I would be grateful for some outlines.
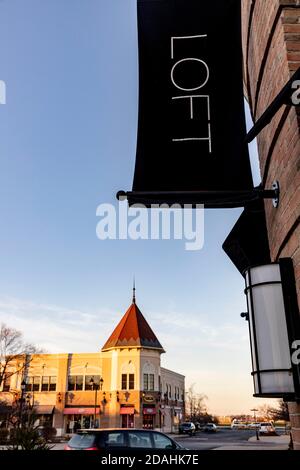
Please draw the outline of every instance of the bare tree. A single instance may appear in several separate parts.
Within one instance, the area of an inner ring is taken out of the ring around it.
[[[259,405],[258,411],[259,409],[258,414],[262,419],[267,420],[272,420],[273,412],[274,408],[267,404],[265,404],[260,406]]]
[[[201,418],[201,416],[207,415],[207,408],[206,404],[207,396],[203,394],[197,394],[194,390],[195,384],[192,384],[186,393],[186,408],[187,414],[189,417],[191,421],[199,421]]]
[[[3,323],[0,325],[0,388],[4,380],[21,371],[28,365],[30,355],[34,354],[43,353],[44,351],[29,343],[24,342],[23,335],[19,330],[9,327]],[[18,359],[24,359],[19,362]]]
[[[278,402],[278,406],[277,407],[273,407],[269,405],[264,405],[260,407],[259,408],[260,413],[263,418],[268,420],[281,421],[279,420],[285,421],[289,421],[289,416],[288,405],[283,400],[279,400]]]
[[[277,409],[274,409],[273,418],[276,422],[276,420],[289,421],[290,419],[288,407],[288,403],[283,401],[284,400],[279,400],[278,407]]]
[[[278,400],[278,406],[276,407],[269,407],[269,416],[275,421],[289,421],[289,417],[288,404],[282,400]]]

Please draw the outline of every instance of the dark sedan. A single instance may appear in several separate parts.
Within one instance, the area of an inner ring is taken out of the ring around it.
[[[95,451],[108,449],[112,449],[116,450],[121,449],[161,449],[178,450],[184,448],[181,446],[168,436],[160,432],[148,430],[128,429],[91,429],[89,430],[82,430],[73,436],[65,447],[65,450],[93,450]]]

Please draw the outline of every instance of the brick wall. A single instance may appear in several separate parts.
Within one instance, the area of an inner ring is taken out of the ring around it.
[[[242,0],[243,12],[243,35],[245,88],[254,121],[258,119],[292,75],[300,66],[300,0]],[[300,114],[294,106],[288,111],[284,106],[277,114],[273,120],[261,133],[258,139],[259,154],[261,171],[265,187],[269,190],[276,179],[280,182],[281,194],[279,209],[273,208],[271,201],[266,201],[265,205],[271,254],[273,262],[280,257],[289,257],[293,258],[297,286],[298,302],[300,306]],[[293,431],[293,437],[295,448],[300,450],[300,404],[291,404],[290,408]]]

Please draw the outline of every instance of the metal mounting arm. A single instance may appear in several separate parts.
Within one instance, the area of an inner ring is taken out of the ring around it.
[[[263,199],[272,199],[274,207],[278,207],[280,194],[279,183],[275,182],[272,188],[268,190],[258,187],[251,190],[237,191],[152,191],[148,192],[140,191],[130,191],[132,192],[119,191],[117,194],[117,200],[128,200],[129,205],[138,204],[142,204],[148,207],[155,204],[167,204],[169,205],[178,204],[182,206],[187,205],[193,205],[202,204],[207,208],[232,208],[243,207],[255,201]]]
[[[295,82],[300,80],[300,67],[291,78],[274,100],[262,115],[257,121],[252,128],[248,133],[246,137],[246,142],[249,143],[254,140],[263,129],[271,122],[275,115],[284,104],[288,106],[296,106],[297,104],[293,102],[292,97],[295,90],[296,89],[292,87]]]

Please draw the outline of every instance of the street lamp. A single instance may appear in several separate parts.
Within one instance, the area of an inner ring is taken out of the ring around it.
[[[171,419],[171,434],[173,433],[174,421],[174,406],[172,403],[170,407]]]
[[[23,402],[24,398],[23,398],[26,387],[26,381],[23,379],[21,383],[21,392],[20,403],[19,420],[19,427],[22,427],[22,414]]]
[[[94,428],[96,427],[96,423],[97,405],[97,396],[98,384],[96,384],[93,378],[92,376],[89,382],[90,385],[92,390],[95,390],[95,395],[94,412]],[[101,376],[99,383],[100,387],[100,390],[102,390],[104,380]]]
[[[300,366],[292,358],[294,346],[300,338],[300,319],[296,291],[293,264],[291,259],[285,258],[276,263],[251,267],[245,273],[246,288],[245,293],[247,297],[248,312],[241,315],[249,321],[249,328],[253,375],[255,397],[282,398],[294,401],[300,398]]]
[[[97,386],[94,381],[93,377],[92,376],[89,383],[90,385],[92,390],[95,390],[95,395],[94,412],[94,422],[93,426],[95,429],[96,425],[96,415],[97,399]]]
[[[100,390],[102,390],[103,385],[104,381],[102,377],[100,379]]]
[[[260,440],[259,437],[259,433],[256,420],[256,413],[258,410],[254,408],[255,409],[251,409],[251,410],[254,414],[254,421],[256,433],[256,439],[259,440]]]

